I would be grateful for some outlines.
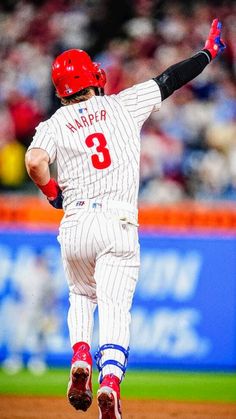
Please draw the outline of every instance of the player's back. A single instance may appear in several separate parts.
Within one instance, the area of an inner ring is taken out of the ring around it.
[[[110,200],[123,201],[134,204],[136,203],[139,172],[139,152],[140,145],[138,128],[129,112],[115,96],[94,96],[89,100],[60,108],[50,120],[56,132],[55,136],[57,152],[58,181],[63,191],[65,206],[76,199],[97,198],[104,200]]]
[[[52,163],[56,158],[59,185],[63,192],[65,210],[68,205],[77,200],[98,198],[103,201],[113,200],[125,202],[136,206],[138,193],[139,179],[140,137],[140,130],[143,123],[153,110],[159,109],[161,100],[159,89],[155,81],[151,80],[124,90],[119,95],[103,96],[93,96],[88,100],[74,104],[60,107],[50,119],[39,125],[37,132],[30,147],[40,147],[46,149]]]

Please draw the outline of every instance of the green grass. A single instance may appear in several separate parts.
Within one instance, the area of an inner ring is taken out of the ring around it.
[[[124,398],[135,399],[185,400],[198,401],[236,402],[236,373],[210,373],[170,372],[156,371],[152,372],[146,371],[137,371],[129,370],[122,385],[122,394]],[[25,370],[13,376],[6,375],[3,371],[0,371],[0,394],[39,395],[44,395],[65,396],[68,378],[68,371],[61,369],[51,369],[41,376],[35,376]],[[95,373],[93,379],[95,393],[98,387],[97,380],[97,374]]]
[[[132,372],[128,374],[124,383],[124,389],[123,393],[128,398],[139,398],[146,399],[151,398],[163,400],[178,400],[201,401],[215,401],[236,402],[236,374],[210,373],[165,372]]]

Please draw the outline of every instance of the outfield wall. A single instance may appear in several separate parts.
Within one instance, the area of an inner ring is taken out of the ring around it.
[[[227,229],[220,231],[213,229],[209,230],[181,231],[177,229],[155,230],[141,226],[140,234],[141,254],[141,270],[133,305],[132,317],[130,366],[137,367],[236,370],[236,233]],[[66,320],[68,304],[66,283],[60,259],[60,253],[55,226],[39,229],[28,226],[13,228],[11,223],[0,227],[0,361],[4,361],[9,355],[23,354],[24,362],[32,355],[44,357],[49,364],[56,366],[67,365],[71,356]],[[98,326],[96,317],[93,350],[95,350],[98,340]]]

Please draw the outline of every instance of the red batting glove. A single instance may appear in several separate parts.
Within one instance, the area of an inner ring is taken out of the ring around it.
[[[45,185],[41,185],[37,184],[38,188],[42,191],[44,195],[46,195],[48,199],[53,200],[57,197],[60,190],[60,189],[57,182],[56,183],[55,179],[51,178],[47,184]]]
[[[225,43],[220,39],[221,37],[222,24],[218,19],[214,19],[212,23],[210,31],[207,39],[205,45],[204,49],[207,49],[210,53],[213,60],[219,53],[223,52],[226,47]]]

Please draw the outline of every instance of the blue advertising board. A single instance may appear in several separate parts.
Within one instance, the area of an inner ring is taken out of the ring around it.
[[[187,234],[183,235],[164,233],[145,234],[143,231],[140,235],[141,253],[141,269],[132,308],[130,367],[205,369],[231,370],[236,369],[236,237],[201,234]],[[40,358],[52,365],[67,365],[70,359],[71,353],[67,327],[68,291],[61,262],[59,245],[54,231],[12,230],[0,229],[0,363],[19,356],[25,362],[31,358]],[[98,323],[96,315],[93,345],[94,352],[98,342]]]
[[[141,270],[139,282],[136,291],[132,331],[133,349],[136,355],[135,364],[141,357],[141,361],[151,365],[166,366],[177,366],[199,368],[219,368],[236,367],[236,237],[229,237],[189,235],[181,236],[165,234],[141,235]],[[145,359],[143,355],[143,347],[145,347]]]

